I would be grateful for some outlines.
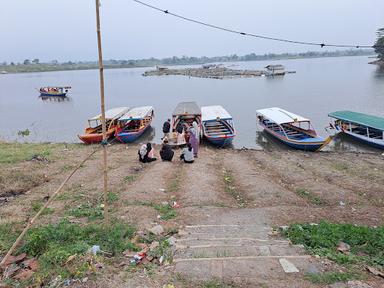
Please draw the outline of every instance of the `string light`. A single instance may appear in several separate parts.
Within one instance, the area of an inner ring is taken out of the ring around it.
[[[215,29],[235,34],[257,38],[267,40],[282,42],[303,45],[318,46],[322,48],[325,47],[350,48],[354,48],[361,49],[361,48],[368,49],[375,48],[384,47],[384,46],[364,45],[335,44],[315,42],[299,41],[281,38],[273,37],[262,35],[245,32],[239,31],[232,29],[219,26],[205,22],[186,17],[178,14],[173,13],[168,10],[163,9],[149,4],[139,0],[131,0],[141,5],[145,6],[154,10],[156,10],[183,20],[204,26]]]

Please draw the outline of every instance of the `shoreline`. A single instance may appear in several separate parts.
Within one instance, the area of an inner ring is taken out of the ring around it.
[[[163,287],[152,283],[172,283],[178,287],[207,287],[198,285],[189,277],[203,261],[234,261],[233,255],[239,263],[237,270],[243,273],[239,280],[247,279],[256,272],[247,269],[250,260],[266,264],[279,263],[271,256],[260,258],[259,249],[253,250],[254,243],[242,245],[247,254],[237,254],[240,249],[230,250],[229,246],[238,247],[238,239],[260,241],[273,253],[284,241],[280,235],[274,234],[274,227],[287,227],[296,223],[318,223],[353,224],[368,227],[381,227],[384,223],[382,189],[384,175],[381,170],[383,159],[382,155],[360,154],[312,153],[296,151],[261,151],[224,149],[220,150],[206,146],[199,148],[199,156],[193,164],[184,164],[178,161],[178,150],[172,162],[157,161],[143,164],[138,161],[137,147],[124,145],[110,145],[108,149],[108,183],[110,215],[114,222],[134,228],[139,234],[160,224],[176,240],[175,262],[149,264],[155,272],[149,280],[144,277],[146,266],[137,266],[135,271],[129,270],[128,278],[122,272],[132,269],[128,258],[121,252],[106,260],[99,254],[97,259],[103,264],[102,273],[88,274],[88,287],[107,287],[113,281],[113,287],[126,287],[128,279],[131,286]],[[64,144],[16,144],[0,142],[0,201],[0,227],[18,227],[23,225],[50,196],[85,156],[95,149],[94,145]],[[84,163],[38,220],[37,226],[42,228],[56,225],[66,219],[71,227],[97,227],[102,224],[101,204],[103,195],[102,154],[100,148],[88,161]],[[286,276],[277,265],[275,270],[261,274],[277,273],[280,279],[265,278],[263,283],[277,287],[294,287],[298,282],[304,283],[306,288],[328,287],[309,282],[301,272],[294,278]],[[312,257],[307,250],[299,252],[290,243],[279,255],[296,255],[291,257],[306,257],[322,271],[338,271],[343,268],[323,256]],[[361,269],[366,281],[377,287],[378,279]],[[217,250],[216,245],[211,245],[212,239],[219,240],[228,250]],[[182,282],[174,272],[182,272],[186,278]],[[48,268],[49,277],[56,278],[55,270]],[[183,247],[183,241],[193,241],[190,248]],[[205,276],[212,276],[208,270],[203,272]],[[305,271],[293,258],[288,258]],[[64,263],[72,253],[64,256]],[[268,244],[277,240],[278,245]],[[323,260],[332,264],[323,265]],[[6,253],[2,248],[0,255]]]
[[[170,67],[175,66],[191,66],[207,64],[216,63],[227,63],[248,62],[271,61],[291,60],[310,59],[329,58],[352,57],[362,57],[376,55],[373,53],[366,53],[368,54],[356,55],[339,55],[331,56],[333,55],[323,56],[315,56],[301,57],[297,56],[276,58],[266,59],[227,61],[211,61],[195,63],[167,64],[158,64],[138,66],[126,65],[118,65],[116,66],[107,64],[103,65],[105,70],[116,69],[126,69],[145,68],[154,67],[157,65]],[[20,64],[22,65],[9,66],[11,65],[4,66],[0,65],[0,76],[3,75],[35,73],[61,72],[68,71],[78,71],[97,70],[98,68],[97,64],[90,64],[93,66],[79,67],[75,67],[79,64],[74,64],[66,67],[54,66],[49,64],[45,64],[26,65]],[[7,71],[7,67],[11,67],[22,68],[18,71]],[[43,67],[41,67],[45,65],[46,69]],[[371,62],[370,65],[375,63]],[[1,73],[3,71],[7,73]],[[53,69],[47,68],[49,67]],[[39,69],[43,68],[43,70]]]

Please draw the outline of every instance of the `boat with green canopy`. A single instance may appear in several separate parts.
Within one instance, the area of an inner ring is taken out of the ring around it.
[[[355,139],[377,148],[384,149],[384,118],[382,117],[350,111],[337,111],[328,114],[328,116],[335,120],[329,125],[338,133],[344,133],[354,138]]]

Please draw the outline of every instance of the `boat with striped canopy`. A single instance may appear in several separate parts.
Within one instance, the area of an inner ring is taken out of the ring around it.
[[[144,106],[140,107],[137,107],[130,110],[118,119],[118,126],[115,135],[118,140],[123,143],[129,143],[133,142],[139,138],[151,125],[152,121],[154,117],[154,108],[151,106]]]
[[[337,134],[338,133],[342,133],[346,134],[355,139],[359,141],[369,145],[380,149],[384,149],[384,118],[382,117],[357,112],[349,111],[337,111],[327,114],[330,118],[334,119],[334,122],[330,124],[331,128],[335,130]]]
[[[203,134],[206,139],[211,143],[216,146],[223,147],[231,144],[236,134],[235,132],[233,119],[231,115],[223,107],[219,105],[213,106],[205,106],[201,108],[202,114],[202,120]]]
[[[101,120],[101,114],[100,114],[93,117],[88,120],[88,126],[85,130],[84,134],[78,136],[80,140],[87,144],[100,143],[103,139]],[[129,111],[129,107],[116,107],[105,111],[106,129],[107,139],[114,137],[116,131],[119,118]]]
[[[42,97],[66,97],[67,95],[67,94],[71,88],[70,86],[56,86],[52,87],[41,87],[39,90],[41,98]]]
[[[318,136],[309,119],[277,107],[273,107],[271,108],[257,110],[256,113],[260,126],[264,128],[265,131],[283,143],[295,149],[307,151],[318,151],[331,141],[331,137],[325,138]]]

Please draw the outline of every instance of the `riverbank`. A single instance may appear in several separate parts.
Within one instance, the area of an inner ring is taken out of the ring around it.
[[[248,55],[240,56],[235,55],[229,56],[205,57],[184,57],[180,58],[176,57],[160,59],[153,58],[134,60],[104,60],[104,69],[112,69],[135,68],[152,67],[160,65],[163,66],[172,66],[199,65],[211,63],[245,62],[254,61],[269,61],[285,60],[306,59],[332,57],[342,57],[365,56],[375,55],[373,51],[355,50],[347,50],[331,52],[327,51],[319,53],[320,52],[310,52],[289,54],[291,53],[257,55],[253,53]],[[98,63],[93,61],[75,62],[71,62],[59,63],[55,60],[54,63],[41,63],[35,64],[29,62],[25,64],[19,63],[5,64],[0,63],[0,74],[30,73],[41,72],[67,71],[82,70],[94,70],[98,69]]]
[[[318,223],[325,220],[334,223],[350,223],[358,225],[379,226],[384,224],[382,187],[384,183],[383,156],[379,154],[345,153],[308,153],[293,151],[218,150],[207,146],[201,146],[199,157],[193,165],[184,165],[176,161],[169,163],[158,161],[148,164],[142,164],[137,161],[137,145],[114,145],[108,147],[110,213],[114,223],[124,223],[140,233],[160,223],[168,235],[158,239],[160,243],[174,233],[177,243],[174,249],[174,262],[159,265],[152,261],[142,266],[130,266],[129,259],[119,252],[115,256],[91,260],[101,264],[92,273],[83,267],[77,271],[84,287],[135,287],[139,286],[158,287],[172,283],[177,287],[272,287],[327,287],[327,283],[315,284],[305,276],[310,270],[320,274],[324,272],[351,273],[350,269],[324,258],[303,258],[306,253],[299,247],[290,247],[285,240],[276,237],[271,227],[289,225],[295,223]],[[86,155],[99,146],[52,144],[14,144],[0,143],[0,230],[7,224],[18,228],[40,207],[71,171]],[[56,224],[65,219],[74,225],[99,225],[102,220],[102,182],[101,151],[97,153],[81,167],[37,224],[41,225]],[[274,257],[282,253],[297,266],[301,272],[293,275],[284,273]],[[373,287],[384,284],[379,278],[365,272],[364,268],[355,268],[357,275]],[[11,242],[3,233],[0,237],[0,255],[4,255]],[[263,244],[263,254],[268,249],[270,257],[260,257],[255,240]],[[61,272],[49,270],[51,280]],[[67,256],[63,267],[70,268],[66,262],[72,254]],[[223,243],[213,243],[212,239],[220,239]],[[211,265],[221,267],[222,271],[215,270]],[[225,249],[221,252],[218,245],[224,245]],[[225,283],[233,286],[216,286]]]

